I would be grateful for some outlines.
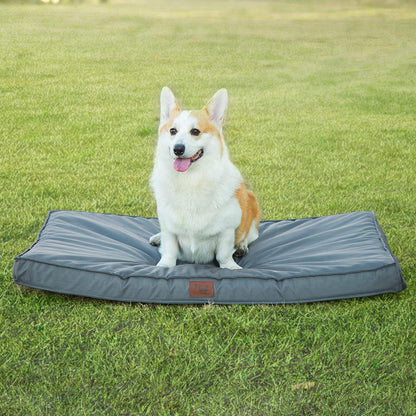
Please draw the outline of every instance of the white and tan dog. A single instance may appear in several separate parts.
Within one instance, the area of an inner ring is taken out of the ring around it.
[[[161,93],[161,105],[159,137],[150,183],[156,199],[161,232],[149,240],[154,245],[160,245],[161,257],[158,267],[174,267],[178,259],[188,262],[207,263],[216,259],[221,268],[237,269],[241,268],[233,259],[234,254],[241,256],[247,253],[248,245],[258,237],[257,229],[260,217],[259,208],[254,194],[246,188],[241,173],[231,162],[222,132],[225,112],[227,108],[228,97],[226,89],[220,89],[201,111],[181,111],[171,90],[165,86]]]

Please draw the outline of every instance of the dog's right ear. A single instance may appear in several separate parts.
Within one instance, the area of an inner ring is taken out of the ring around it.
[[[169,119],[172,111],[181,111],[174,96],[172,92],[169,88],[165,86],[161,91],[160,102],[160,126],[163,126]]]

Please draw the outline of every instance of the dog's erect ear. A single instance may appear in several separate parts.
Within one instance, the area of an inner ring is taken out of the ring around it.
[[[228,102],[228,94],[226,89],[223,88],[216,92],[216,93],[204,108],[208,113],[211,121],[219,127],[221,128],[224,123],[225,119],[225,113],[227,108]]]
[[[161,91],[160,102],[160,126],[164,125],[170,117],[173,110],[180,111],[180,109],[174,96],[172,92],[169,88],[165,86]]]

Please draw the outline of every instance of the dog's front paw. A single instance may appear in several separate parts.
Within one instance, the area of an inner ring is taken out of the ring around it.
[[[228,261],[224,263],[220,263],[220,268],[225,268],[235,270],[242,269],[242,267],[238,265],[235,261],[231,259],[231,260]]]
[[[159,234],[156,234],[151,237],[150,236],[149,243],[152,245],[158,247],[161,245],[161,233],[157,233]]]
[[[161,267],[170,268],[175,266],[176,264],[176,260],[165,259],[163,258],[157,263],[157,267]]]

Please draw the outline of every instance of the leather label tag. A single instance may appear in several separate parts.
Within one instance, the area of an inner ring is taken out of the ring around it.
[[[189,284],[189,296],[192,297],[198,297],[205,298],[214,297],[214,282],[212,281],[190,281]]]

